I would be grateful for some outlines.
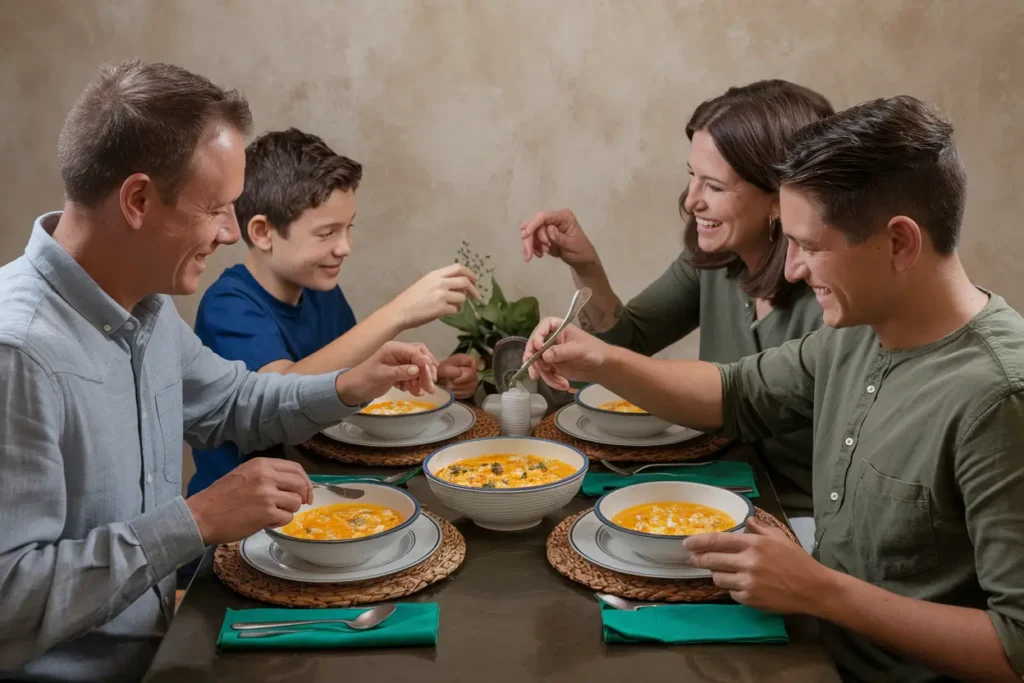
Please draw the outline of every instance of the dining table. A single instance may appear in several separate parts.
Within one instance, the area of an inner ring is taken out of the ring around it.
[[[215,577],[212,548],[206,552],[144,680],[148,683],[254,681],[293,683],[337,683],[341,681],[413,681],[421,683],[550,681],[560,683],[594,683],[600,681],[671,681],[825,683],[841,680],[832,661],[817,642],[817,620],[806,616],[785,616],[788,644],[606,644],[602,638],[602,619],[594,591],[564,578],[546,561],[545,542],[550,532],[562,519],[593,506],[595,500],[581,495],[531,529],[515,532],[485,530],[442,504],[421,474],[408,482],[408,489],[426,509],[451,521],[466,539],[465,561],[452,576],[398,602],[437,602],[440,616],[437,643],[432,647],[398,647],[382,649],[278,650],[219,651],[216,642],[226,611],[266,606],[233,592]],[[715,457],[751,463],[760,495],[754,504],[782,520],[786,520],[775,490],[753,447],[737,443]],[[398,470],[346,465],[287,446],[278,454],[299,463],[310,474],[392,473]]]

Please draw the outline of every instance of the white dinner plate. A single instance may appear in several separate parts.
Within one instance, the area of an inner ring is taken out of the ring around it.
[[[578,439],[604,445],[632,447],[649,447],[673,445],[701,436],[703,433],[689,428],[673,425],[662,433],[647,437],[625,437],[612,434],[599,428],[583,411],[578,405],[570,404],[559,410],[555,418],[555,425],[563,432]]]
[[[626,574],[650,578],[671,579],[702,579],[711,577],[710,570],[678,565],[667,565],[654,563],[639,556],[623,543],[609,534],[592,509],[575,522],[569,531],[568,537],[571,548],[589,561],[601,567]]]
[[[439,525],[427,515],[421,514],[406,531],[401,540],[375,557],[359,565],[340,568],[315,565],[295,557],[286,552],[262,530],[242,541],[240,551],[242,559],[256,570],[273,577],[300,582],[315,583],[348,583],[384,577],[412,567],[426,560],[440,546],[442,534]]]
[[[410,438],[397,440],[383,439],[369,434],[355,425],[345,422],[323,430],[322,433],[329,438],[348,444],[376,448],[404,448],[431,444],[453,438],[471,429],[475,425],[476,415],[473,410],[462,404],[456,402],[444,410],[439,412],[436,419],[422,432]]]

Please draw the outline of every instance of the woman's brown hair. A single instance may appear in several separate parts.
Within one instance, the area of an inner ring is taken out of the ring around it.
[[[697,107],[686,126],[687,137],[691,140],[698,129],[708,132],[724,159],[741,178],[768,193],[779,192],[780,178],[776,166],[784,161],[787,143],[799,129],[834,114],[834,109],[825,97],[811,89],[775,78],[728,89],[724,94],[704,102]],[[806,284],[787,282],[784,274],[787,245],[779,226],[769,227],[767,215],[764,223],[776,236],[766,256],[754,271],[746,274],[742,283],[743,291],[750,296],[768,300],[775,307],[789,307]],[[731,275],[737,276],[744,271],[744,264],[736,253],[708,253],[699,249],[695,217],[687,214],[684,207],[688,189],[684,189],[679,199],[679,212],[685,221],[684,242],[693,266],[704,269],[727,267]]]

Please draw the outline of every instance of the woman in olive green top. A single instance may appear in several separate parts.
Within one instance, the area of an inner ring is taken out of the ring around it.
[[[786,142],[799,128],[833,114],[831,104],[818,93],[786,81],[771,80],[734,88],[698,106],[685,129],[691,143],[688,166],[691,178],[678,203],[686,225],[684,234],[685,250],[666,272],[624,307],[612,288],[598,254],[570,210],[540,213],[521,226],[525,260],[550,254],[570,265],[576,286],[589,286],[595,294],[580,316],[581,325],[606,341],[651,356],[699,327],[701,334],[699,356],[701,360],[729,363],[800,337],[820,327],[823,313],[811,290],[803,283],[787,283],[784,272],[787,245],[779,223],[778,174],[773,166],[783,161]],[[783,503],[791,518],[811,514],[811,432],[806,431],[759,443]],[[813,537],[813,524],[808,517],[795,525],[806,546]]]

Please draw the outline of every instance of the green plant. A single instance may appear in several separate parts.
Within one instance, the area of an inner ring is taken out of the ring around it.
[[[467,299],[457,314],[440,318],[442,322],[459,330],[458,343],[454,353],[467,353],[483,361],[479,375],[482,382],[494,383],[491,363],[494,345],[501,339],[510,336],[528,336],[539,323],[539,303],[535,297],[524,297],[514,301],[508,301],[494,276],[494,268],[489,266],[490,256],[481,257],[474,252],[467,242],[463,241],[455,261],[469,268],[478,278],[477,289],[486,302]],[[490,283],[485,282],[489,275]]]

